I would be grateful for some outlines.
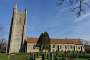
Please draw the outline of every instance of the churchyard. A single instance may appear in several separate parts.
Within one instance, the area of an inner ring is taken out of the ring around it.
[[[77,52],[74,53],[70,52],[70,53],[56,52],[52,53],[27,53],[29,54],[23,53],[13,54],[9,54],[1,53],[0,56],[0,60],[90,60],[90,54],[84,53],[75,53]]]

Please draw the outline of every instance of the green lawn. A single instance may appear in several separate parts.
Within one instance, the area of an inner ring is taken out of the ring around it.
[[[0,60],[27,60],[28,57],[24,54],[18,54],[10,55],[4,54],[0,54]],[[76,58],[73,60],[87,60],[89,59],[80,58]],[[29,58],[30,58],[30,57],[29,56]]]
[[[5,54],[0,54],[0,60],[8,60],[8,56]]]
[[[12,59],[19,60],[26,60],[26,56],[24,55],[12,55],[10,56],[9,54],[9,56],[6,54],[0,54],[0,60],[14,60]]]
[[[89,59],[79,58],[75,58],[75,60],[87,60]]]

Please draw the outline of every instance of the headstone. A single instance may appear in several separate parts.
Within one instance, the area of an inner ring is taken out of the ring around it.
[[[52,59],[50,60],[54,60],[54,53],[52,53]]]
[[[32,59],[33,60],[35,60],[35,54],[33,52]]]

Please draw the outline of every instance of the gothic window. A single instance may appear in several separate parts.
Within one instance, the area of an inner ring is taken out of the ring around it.
[[[17,23],[15,24],[22,24],[23,19],[21,19],[23,18],[19,16],[17,19]]]
[[[18,23],[21,24],[22,22],[22,20],[20,16]]]
[[[55,48],[55,45],[53,45],[53,48]]]
[[[49,48],[51,48],[51,45],[49,45]]]
[[[59,46],[58,44],[57,49],[59,52]]]
[[[65,45],[65,49],[69,48],[67,47],[69,46]]]

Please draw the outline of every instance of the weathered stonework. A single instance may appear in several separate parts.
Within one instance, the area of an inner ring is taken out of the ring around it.
[[[24,12],[16,10],[18,9],[16,8],[13,9],[13,13],[12,20],[10,30],[9,39],[8,52],[11,53],[18,53],[20,51],[22,43],[23,43],[24,37],[24,32],[26,19],[26,9]]]

